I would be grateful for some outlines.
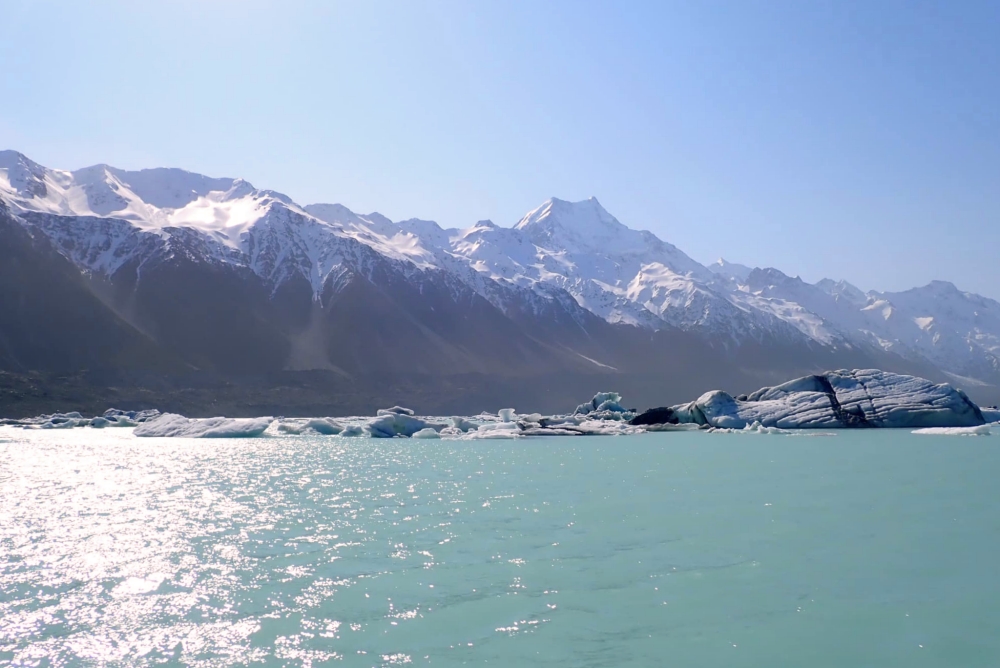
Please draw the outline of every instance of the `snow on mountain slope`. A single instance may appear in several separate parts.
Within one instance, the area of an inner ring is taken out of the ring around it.
[[[869,293],[869,303],[861,311],[870,330],[886,342],[885,348],[904,355],[919,354],[945,369],[961,375],[982,378],[986,372],[1000,377],[1000,302],[959,290],[950,282],[934,281],[925,286],[897,293]]]
[[[207,261],[246,265],[276,288],[297,273],[308,279],[317,298],[326,279],[346,262],[358,262],[357,243],[372,248],[383,256],[417,269],[433,268],[433,259],[415,236],[402,232],[381,217],[362,219],[343,207],[322,205],[313,216],[280,193],[257,189],[243,179],[215,179],[175,169],[157,169],[129,172],[99,165],[71,172],[47,169],[10,150],[0,154],[0,193],[16,213],[42,229],[81,269],[109,276],[134,258],[144,262],[153,251],[168,255],[180,240],[186,248],[196,247]]]
[[[428,271],[471,289],[505,313],[513,309],[542,313],[557,303],[565,314],[581,307],[608,321],[655,329],[668,325],[703,334],[728,345],[752,341],[816,342],[825,346],[878,348],[928,362],[967,378],[1000,379],[1000,304],[942,282],[900,293],[865,293],[846,282],[825,280],[813,285],[771,269],[756,269],[720,260],[707,268],[647,231],[632,230],[618,221],[593,198],[575,203],[552,198],[508,228],[484,220],[464,229],[444,229],[432,221],[413,219],[395,223],[377,213],[360,215],[337,203],[300,206],[281,193],[258,189],[242,179],[212,178],[178,169],[119,170],[102,164],[74,171],[48,169],[13,151],[0,151],[0,196],[24,223],[41,229],[83,271],[110,277],[126,265],[137,266],[181,252],[204,261],[249,268],[275,291],[298,276],[307,280],[317,301],[350,273],[371,276],[378,264],[388,262],[405,277]]]
[[[656,328],[664,323],[687,329],[699,329],[737,342],[777,334],[784,338],[796,338],[796,329],[768,312],[749,309],[731,298],[732,288],[674,246],[645,231],[635,231],[618,222],[595,198],[574,204],[553,198],[529,213],[513,228],[502,228],[486,221],[452,236],[451,253],[465,258],[476,270],[496,279],[527,287],[548,284],[569,292],[583,307],[609,321]]]
[[[716,262],[706,266],[709,270],[718,275],[726,277],[739,282],[744,282],[753,270],[752,268],[741,264],[728,262],[723,258],[719,258]]]
[[[796,304],[820,320],[814,339],[840,336],[858,343],[867,343],[908,358],[924,359],[951,373],[979,379],[1000,380],[1000,303],[981,296],[960,291],[951,283],[935,281],[926,286],[898,293],[863,292],[851,284],[825,279],[814,285],[789,277],[774,268],[752,271],[740,289],[748,294],[764,298],[771,304],[779,301]]]

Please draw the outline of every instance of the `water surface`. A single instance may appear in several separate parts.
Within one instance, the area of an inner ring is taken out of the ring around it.
[[[905,432],[845,432],[829,437],[681,433],[467,442],[290,437],[237,440],[134,439],[128,430],[0,431],[0,665],[263,665],[816,666],[997,666],[1000,662],[997,616],[1000,611],[1000,514],[995,486],[1000,470],[1000,438],[915,436]]]

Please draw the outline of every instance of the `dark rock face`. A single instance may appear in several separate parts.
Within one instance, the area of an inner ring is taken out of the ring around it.
[[[679,420],[673,409],[668,407],[660,407],[650,409],[635,417],[628,423],[635,426],[640,426],[666,424],[678,424]]]
[[[170,369],[172,359],[151,339],[130,325],[93,294],[79,270],[54,249],[46,237],[40,233],[31,234],[9,215],[5,205],[0,201],[0,368],[12,371],[53,371],[129,367],[135,369]]]

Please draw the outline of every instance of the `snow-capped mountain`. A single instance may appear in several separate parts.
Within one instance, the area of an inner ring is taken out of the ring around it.
[[[706,267],[650,232],[633,230],[617,220],[594,199],[574,203],[552,198],[508,228],[484,220],[463,229],[443,229],[434,222],[414,219],[395,223],[378,213],[358,214],[339,204],[300,205],[280,193],[258,189],[242,179],[208,177],[176,169],[121,170],[101,164],[72,172],[46,168],[11,150],[0,152],[0,200],[29,234],[40,233],[84,274],[94,292],[120,316],[154,339],[168,341],[190,364],[212,366],[220,355],[239,365],[238,351],[204,341],[204,334],[257,332],[272,349],[275,368],[322,368],[350,374],[377,363],[360,357],[380,355],[389,368],[392,351],[415,353],[428,373],[441,364],[472,372],[531,367],[617,369],[626,362],[615,348],[636,332],[686,332],[685,339],[731,355],[739,366],[749,363],[733,351],[772,351],[755,362],[795,358],[796,364],[820,366],[853,354],[887,367],[901,359],[932,366],[968,383],[1000,383],[1000,303],[939,282],[901,293],[865,293],[847,283],[825,280],[813,285],[771,269],[756,269],[722,260]],[[212,327],[175,322],[198,312]],[[391,333],[381,324],[396,321],[398,331]],[[345,340],[357,349],[345,354]]]

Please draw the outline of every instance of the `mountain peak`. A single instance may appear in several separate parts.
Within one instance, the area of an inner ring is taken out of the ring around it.
[[[0,150],[0,168],[11,168],[17,165],[29,166],[38,164],[32,161],[23,154],[14,150],[7,149],[5,150]]]
[[[739,282],[745,282],[754,269],[745,265],[730,262],[720,257],[715,263],[708,265],[708,269],[717,275],[724,276]]]
[[[560,228],[580,234],[602,233],[607,234],[630,229],[623,225],[602,207],[595,196],[583,201],[571,202],[553,197],[547,200],[542,205],[531,211],[515,225],[515,229],[525,230],[540,229],[551,231]]]
[[[952,292],[957,293],[961,292],[954,283],[949,281],[937,280],[933,280],[927,284],[926,288],[941,292]]]

